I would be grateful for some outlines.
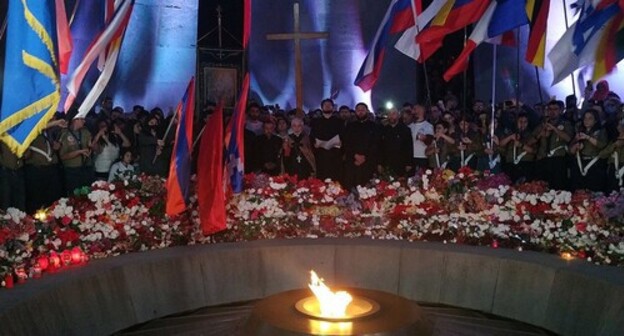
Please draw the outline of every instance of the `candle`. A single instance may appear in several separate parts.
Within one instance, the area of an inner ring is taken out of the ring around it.
[[[82,250],[78,247],[74,247],[71,251],[71,263],[73,264],[77,264],[81,263],[82,259],[82,254],[83,254]]]
[[[49,267],[51,271],[57,270],[61,266],[61,262],[60,258],[56,252],[54,251],[53,250],[50,254],[49,261],[50,264]]]
[[[89,259],[88,255],[84,252],[82,252],[81,257],[81,263],[85,264],[86,263],[87,263]]]
[[[45,271],[49,266],[49,261],[47,257],[43,255],[37,259],[37,263],[42,271]]]
[[[37,263],[36,262],[32,269],[32,273],[31,277],[36,279],[41,277],[42,271],[42,270],[41,266]]]
[[[69,266],[71,263],[72,259],[72,255],[70,250],[64,250],[61,254],[61,259],[63,263],[65,266]]]
[[[6,275],[4,280],[6,289],[7,288],[13,288],[14,284],[14,282],[13,275],[9,273],[9,274]]]
[[[491,244],[491,247],[494,248],[498,248],[498,242],[497,240],[493,240]]]
[[[25,269],[23,266],[19,266],[15,269],[15,273],[18,279],[18,283],[21,284],[25,282],[28,277],[26,273]]]

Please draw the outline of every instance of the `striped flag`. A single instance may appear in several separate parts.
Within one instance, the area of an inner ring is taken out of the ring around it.
[[[532,11],[531,15],[530,32],[527,49],[525,57],[526,61],[534,65],[544,68],[547,31],[547,24],[550,8],[550,0],[537,0]]]
[[[104,91],[108,84],[112,76],[116,66],[121,48],[122,42],[132,13],[133,5],[126,15],[118,33],[112,40],[109,45],[100,56],[99,61],[104,61],[104,63],[100,70],[103,71],[89,93],[85,98],[78,110],[79,111],[78,115],[83,116],[87,114],[96,103],[98,99]],[[112,20],[113,14],[110,14],[110,18],[106,20]]]
[[[407,56],[422,62],[420,48],[419,44],[416,42],[417,34],[427,27],[432,20],[440,11],[447,2],[449,0],[434,0],[422,13],[418,12],[417,20],[418,26],[414,25],[405,31],[396,43],[395,48]]]
[[[548,56],[553,66],[553,85],[559,82],[581,67],[586,66],[596,61],[596,51],[602,38],[608,24],[621,11],[617,3],[613,3],[607,6],[601,6],[600,9],[596,8],[589,2],[585,2],[578,20],[574,25],[567,30],[551,51]]]
[[[478,22],[466,43],[466,45],[460,55],[455,61],[453,65],[444,73],[443,77],[445,81],[449,81],[456,75],[466,70],[469,63],[469,56],[476,48],[480,44],[488,38],[488,31],[497,7],[497,2],[493,1],[488,7],[482,17]]]
[[[466,70],[469,64],[469,56],[481,43],[491,41],[504,43],[510,37],[504,38],[516,28],[527,23],[528,19],[526,12],[526,1],[518,0],[497,0],[491,2],[481,18],[476,25],[462,52],[451,67],[445,73],[443,77],[447,82],[456,75]],[[500,39],[490,40],[500,36]]]
[[[478,21],[486,10],[490,4],[491,0],[448,0],[447,2],[432,20],[429,26],[418,34],[416,40],[420,46],[421,58],[424,62],[442,46],[444,38],[448,35]]]
[[[2,93],[2,105],[0,111],[0,129],[1,139],[20,158],[28,148],[30,144],[45,127],[54,114],[60,100],[60,87],[58,69],[58,60],[55,49],[56,43],[56,27],[55,23],[56,5],[54,1],[28,0],[10,0],[8,4],[4,77],[5,88]]]
[[[195,101],[195,81],[193,76],[190,81],[183,97],[177,108],[176,117],[178,121],[172,156],[171,159],[169,176],[167,180],[167,194],[166,211],[167,215],[172,216],[176,215],[186,210],[188,201],[191,170],[191,156],[193,140],[193,128]]]
[[[619,14],[610,22],[602,39],[599,44],[596,54],[596,59],[593,74],[593,80],[596,81],[610,73],[621,60],[624,59],[624,8],[623,13]]]
[[[70,29],[67,17],[66,9],[64,0],[56,0],[55,5],[57,29],[59,56],[59,66],[61,74],[66,74],[68,70],[73,47],[73,43]]]
[[[67,88],[69,92],[64,105],[64,110],[67,112],[72,105],[78,94],[79,90],[86,75],[91,66],[98,56],[109,47],[110,43],[122,35],[126,28],[133,8],[134,0],[121,0],[122,2],[119,6],[114,14],[110,24],[98,35],[88,50],[82,61],[73,72],[68,81]],[[80,116],[86,115],[86,112],[81,112]]]
[[[242,192],[243,188],[244,164],[245,160],[244,155],[244,137],[245,115],[250,81],[249,74],[246,73],[241,90],[241,95],[231,119],[230,123],[228,147],[227,146],[226,168],[229,180],[229,186],[232,192],[237,193]]]
[[[370,91],[374,86],[379,76],[384,57],[387,42],[391,35],[401,32],[414,25],[414,20],[411,0],[392,0],[380,25],[373,40],[372,46],[363,62],[354,83],[364,91]]]

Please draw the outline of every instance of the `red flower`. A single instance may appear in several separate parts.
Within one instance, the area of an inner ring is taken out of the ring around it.
[[[67,243],[73,243],[79,240],[80,236],[77,232],[72,229],[64,229],[56,228],[55,231],[56,235],[61,241],[61,246],[67,246]]]
[[[583,222],[580,222],[576,224],[576,230],[579,232],[585,232],[587,227],[587,223]]]
[[[63,216],[61,219],[61,223],[65,226],[66,226],[70,224],[71,224],[72,220],[69,216]]]

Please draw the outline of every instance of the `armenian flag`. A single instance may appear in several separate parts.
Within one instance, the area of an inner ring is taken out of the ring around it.
[[[191,166],[191,157],[193,141],[193,126],[195,102],[195,80],[193,76],[190,81],[182,100],[178,106],[175,117],[178,121],[172,156],[171,159],[169,176],[167,180],[167,194],[166,211],[167,215],[172,216],[176,215],[186,210],[188,201],[190,184]]]

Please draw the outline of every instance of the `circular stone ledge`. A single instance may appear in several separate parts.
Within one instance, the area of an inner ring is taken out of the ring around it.
[[[565,261],[553,255],[504,249],[433,243],[371,240],[365,239],[298,239],[261,241],[182,247],[133,254],[93,261],[86,266],[51,275],[0,291],[0,335],[106,335],[156,318],[203,307],[262,298],[279,292],[305,287],[312,268],[331,285],[375,289],[397,294],[411,300],[443,304],[478,310],[535,325],[563,335],[624,335],[624,270],[616,267],[596,266],[584,261]]]

